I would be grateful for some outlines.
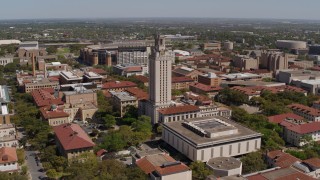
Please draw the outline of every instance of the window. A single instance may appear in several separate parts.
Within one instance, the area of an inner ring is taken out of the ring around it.
[[[246,151],[248,152],[249,150],[249,141],[247,141]]]

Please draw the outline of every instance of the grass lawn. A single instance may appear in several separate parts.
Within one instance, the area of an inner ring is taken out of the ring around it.
[[[57,55],[63,55],[67,53],[70,53],[70,49],[68,48],[58,48],[57,51]]]

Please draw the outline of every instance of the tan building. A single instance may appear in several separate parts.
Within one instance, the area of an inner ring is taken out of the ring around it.
[[[320,121],[320,110],[307,106],[300,104],[292,104],[287,106],[289,108],[294,112],[292,113],[294,113],[308,120],[309,121]]]
[[[188,77],[172,77],[172,89],[180,90],[181,89],[189,89],[189,84],[195,81],[192,78]]]
[[[108,67],[112,66],[112,57],[111,53],[104,49],[96,49],[88,48],[84,48],[80,50],[80,57],[79,57],[83,62],[85,64],[92,65],[90,66],[99,65],[107,65]]]
[[[136,107],[138,106],[138,102],[136,97],[130,95],[129,93],[125,92],[120,92],[110,91],[112,98],[113,102],[113,106],[120,112],[120,116],[123,117],[125,114],[127,110],[128,106],[132,106]]]
[[[259,60],[245,55],[238,55],[234,57],[233,61],[233,65],[236,67],[240,68],[240,70],[244,70],[259,69]]]
[[[57,81],[45,78],[40,78],[29,76],[17,76],[18,83],[19,85],[19,89],[24,92],[27,93],[29,93],[33,91],[34,90],[46,88],[50,88],[57,89],[59,85],[59,81]]]
[[[138,85],[130,81],[109,81],[111,82],[107,82],[102,85],[102,89],[104,90],[111,91],[122,91],[128,88],[134,87],[138,87],[136,86]]]
[[[189,77],[193,79],[193,80],[197,82],[198,80],[198,76],[202,73],[194,69],[185,67],[181,67],[181,68],[174,69],[172,72],[173,77]]]
[[[160,109],[158,110],[159,114],[159,121],[162,123],[172,122],[177,121],[181,121],[185,119],[194,118],[199,117],[199,112],[200,110],[198,106],[189,105],[185,105],[183,106],[176,106]]]
[[[52,105],[48,107],[44,107],[40,108],[41,119],[44,121],[47,121],[50,126],[55,126],[67,123],[71,123],[70,122],[68,118],[69,116],[70,115],[65,112],[64,112],[62,107],[59,107],[55,105]]]
[[[213,42],[211,43],[204,43],[203,46],[203,50],[220,50],[221,48],[221,42]]]
[[[86,152],[93,153],[93,148],[95,145],[90,138],[79,125],[75,124],[71,124],[67,123],[68,124],[64,124],[57,126],[56,125],[53,129],[55,134],[56,142],[57,149],[58,149],[60,154],[65,157],[69,160],[71,160]]]
[[[216,87],[207,85],[200,83],[191,83],[189,86],[189,88],[192,92],[200,94],[206,94],[210,96],[210,97],[214,97],[222,88],[220,87]]]
[[[87,90],[87,91],[80,92],[72,91],[68,91],[60,92],[59,95],[63,100],[66,104],[80,104],[91,103],[97,106],[97,96],[96,92],[91,91]]]
[[[151,180],[160,180],[158,179],[165,180],[192,180],[192,172],[190,168],[181,162],[177,161],[170,156],[166,154],[152,154],[154,155],[149,155],[145,156],[140,159],[136,160],[135,164],[146,174],[148,175]]]
[[[303,69],[306,69],[314,67],[314,63],[313,61],[303,60],[293,60],[289,61],[289,66],[293,66],[292,65],[300,67]]]
[[[149,60],[149,101],[146,101],[145,108],[145,112],[144,110],[145,115],[150,116],[153,124],[158,123],[159,119],[158,109],[169,107],[171,103],[171,94],[172,72],[171,70],[172,66],[172,62],[174,59],[174,52],[166,50],[165,41],[165,36],[157,35],[155,39],[155,49],[153,50]]]
[[[288,69],[288,55],[281,52],[271,51],[265,51],[261,53],[260,63],[261,67],[266,69],[270,71],[276,72],[277,70],[281,70]]]
[[[206,164],[208,168],[212,170],[214,175],[217,177],[221,177],[234,176],[234,175],[238,176],[242,174],[242,163],[241,161],[236,159],[237,158],[229,157],[216,157],[218,158],[214,158],[210,159]]]
[[[198,161],[207,162],[209,159],[219,157],[230,157],[242,155],[259,150],[261,145],[261,134],[253,131],[234,122],[225,118],[219,117],[209,117],[197,118],[163,124],[163,128],[162,139],[171,146],[186,156],[193,161]]]
[[[62,71],[64,72],[60,72],[60,84],[74,84],[81,83],[83,79],[82,77],[75,73],[71,71]]]
[[[198,78],[198,82],[209,86],[219,87],[221,83],[221,78],[217,77],[215,73],[206,73],[208,74],[199,75]]]

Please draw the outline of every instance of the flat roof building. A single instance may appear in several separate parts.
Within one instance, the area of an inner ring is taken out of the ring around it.
[[[249,129],[223,117],[214,116],[212,117],[207,117],[188,119],[184,121],[180,121],[163,124],[163,128],[162,139],[167,143],[186,156],[193,161],[200,161],[207,162],[209,159],[217,157],[229,157],[242,155],[259,150],[261,145],[261,134]]]
[[[219,177],[231,176],[236,175],[241,175],[242,171],[242,163],[241,161],[236,159],[237,158],[229,157],[216,157],[218,158],[213,158],[211,159],[206,163],[209,168],[214,171],[213,172],[214,176]]]
[[[138,102],[136,97],[132,96],[127,92],[122,92],[110,91],[111,96],[114,104],[112,105],[120,112],[120,116],[123,117],[125,114],[127,110],[128,106],[132,106],[136,107],[138,106]]]
[[[60,84],[72,84],[81,83],[82,81],[82,77],[73,72],[69,71],[62,71],[64,72],[60,72]]]

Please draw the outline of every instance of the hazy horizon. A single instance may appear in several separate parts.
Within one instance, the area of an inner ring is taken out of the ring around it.
[[[121,18],[195,18],[240,19],[281,19],[304,20],[320,20],[320,12],[317,10],[320,5],[320,1],[316,0],[309,0],[301,5],[301,0],[284,0],[280,1],[274,0],[240,0],[236,1],[232,0],[202,0],[199,2],[188,0],[181,1],[175,0],[164,0],[160,1],[140,0],[131,1],[127,0],[121,0],[108,2],[103,0],[69,0],[65,1],[61,0],[49,1],[38,0],[18,1],[10,1],[6,0],[1,4],[0,11],[0,20],[12,20],[35,19],[98,19]]]

